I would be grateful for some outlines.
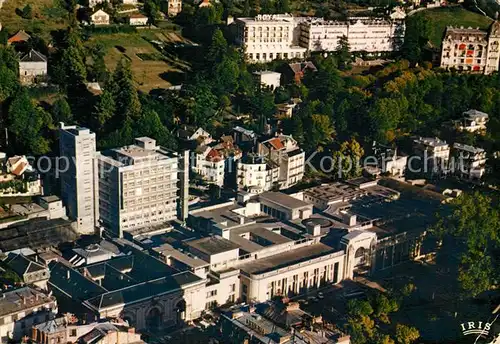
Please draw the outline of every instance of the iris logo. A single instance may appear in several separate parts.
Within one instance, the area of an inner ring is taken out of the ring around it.
[[[491,327],[491,323],[485,322],[484,324],[481,320],[477,322],[469,322],[460,324],[463,335],[467,335],[474,334],[488,336]]]

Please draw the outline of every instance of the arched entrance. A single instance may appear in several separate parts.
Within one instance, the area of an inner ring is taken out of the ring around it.
[[[162,324],[162,320],[163,316],[161,312],[158,308],[154,307],[155,308],[150,309],[146,317],[146,327],[150,329],[158,329],[160,328]]]
[[[176,320],[177,324],[179,324],[183,322],[185,320],[186,304],[185,299],[184,301],[183,299],[178,302],[177,303],[175,307],[176,315],[177,313]]]
[[[367,259],[368,251],[367,249],[363,247],[359,247],[355,252],[355,256],[354,257],[355,261],[355,265],[353,266],[357,267],[365,265],[367,263]]]

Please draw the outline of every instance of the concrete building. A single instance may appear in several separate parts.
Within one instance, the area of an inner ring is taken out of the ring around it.
[[[31,84],[37,82],[41,82],[46,81],[48,70],[47,61],[47,57],[40,53],[32,49],[20,59],[19,64],[19,72],[20,80],[21,84],[26,85]]]
[[[3,292],[0,302],[0,341],[5,344],[10,340],[20,342],[21,338],[31,334],[31,327],[38,324],[54,318],[58,311],[56,297],[48,295],[36,289],[29,287],[24,287]]]
[[[134,5],[134,6],[138,4],[138,0],[122,0],[122,3],[125,5]]]
[[[359,17],[359,18],[354,17],[344,21],[329,21],[318,18],[309,19],[300,23],[300,44],[311,52],[318,51],[336,51],[340,38],[347,37],[351,52],[363,51],[369,53],[391,52],[399,50],[403,41],[405,28],[403,20],[395,20],[380,18]]]
[[[269,88],[272,90],[274,90],[280,87],[281,81],[281,73],[279,73],[271,71],[257,71],[253,73],[253,74],[257,81],[259,85]]]
[[[157,145],[155,140],[147,137],[135,138],[135,144],[98,153],[97,158],[97,176],[99,183],[99,209],[100,219],[105,228],[121,238],[124,231],[132,233],[137,230],[154,226],[175,219],[177,214],[178,190],[178,166],[179,158],[178,154],[167,150]]]
[[[129,25],[134,26],[144,26],[148,24],[148,17],[140,13],[133,13],[129,16],[128,21],[129,21]]]
[[[487,123],[489,119],[489,115],[483,112],[473,109],[472,109],[463,113],[464,118],[456,123],[458,130],[463,131],[485,133],[487,127]]]
[[[135,328],[131,327],[125,322],[114,321],[100,322],[95,322],[84,324],[71,314],[68,313],[63,316],[37,325],[33,327],[31,338],[34,342],[42,344],[61,343],[77,343],[81,342],[85,343],[114,344],[126,343],[131,344],[141,344],[146,343],[141,340],[141,335],[135,332]]]
[[[289,220],[299,224],[312,214],[312,205],[303,202],[287,195],[276,193],[264,193],[256,200],[248,202],[244,205],[238,205],[231,202],[190,212],[189,224],[201,231],[210,232],[219,237],[203,239],[202,243],[208,242],[204,248],[193,247],[191,251],[201,257],[210,255],[211,269],[215,271],[239,270],[240,290],[240,299],[244,302],[260,302],[268,300],[277,295],[290,296],[300,294],[312,288],[316,288],[330,282],[337,283],[343,279],[343,260],[344,252],[320,243],[320,228],[305,228],[302,234],[279,220]],[[277,222],[256,222],[256,218],[271,219],[276,215]]]
[[[110,15],[104,11],[103,10],[99,10],[95,12],[90,16],[91,23],[97,26],[105,25],[109,25],[110,23]]]
[[[157,330],[165,327],[176,326],[200,317],[202,312],[205,308],[205,286],[208,280],[200,277],[189,271],[180,271],[155,258],[123,239],[119,239],[121,255],[105,261],[73,268],[58,262],[53,262],[49,264],[51,275],[48,285],[61,302],[61,312],[71,312],[81,319],[101,320],[120,317],[130,325],[140,329]]]
[[[452,164],[451,169],[454,174],[466,179],[480,179],[486,173],[486,153],[484,149],[454,142],[451,159]]]
[[[304,58],[306,53],[306,48],[299,46],[298,33],[298,18],[287,14],[279,14],[275,15],[259,15],[254,18],[239,18],[235,21],[237,29],[236,38],[236,43],[244,47],[246,55],[249,61],[254,62],[267,62],[276,59],[283,59]]]
[[[61,194],[63,202],[67,209],[68,217],[72,220],[76,221],[76,227],[79,232],[88,234],[93,233],[98,215],[96,207],[95,198],[98,187],[96,182],[98,178],[95,176],[94,161],[96,153],[96,138],[95,134],[86,128],[75,126],[66,126],[61,122],[59,143],[60,153],[60,157],[64,159],[64,166],[60,166],[61,190]]]
[[[409,168],[416,169],[421,173],[446,173],[448,167],[448,163],[450,155],[450,148],[446,141],[441,140],[438,138],[423,138],[421,137],[414,140],[414,152],[420,157],[419,164],[413,165]]]
[[[173,17],[180,13],[182,10],[182,0],[168,0],[168,10],[167,12],[168,16]]]
[[[500,59],[500,23],[496,20],[490,27],[488,31],[485,31],[477,29],[460,27],[461,28],[447,27],[442,44],[441,59],[441,67],[447,69],[455,69],[461,71],[488,74],[498,71]]]

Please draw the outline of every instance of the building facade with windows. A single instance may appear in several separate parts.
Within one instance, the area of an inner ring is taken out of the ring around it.
[[[175,218],[177,213],[178,189],[177,185],[178,177],[178,155],[157,145],[155,140],[147,137],[135,138],[135,144],[102,152],[97,154],[97,169],[99,185],[99,215],[103,225],[112,232],[121,237],[124,231],[131,231],[160,224]]]
[[[93,233],[97,218],[96,213],[95,194],[97,189],[94,166],[94,160],[96,153],[96,138],[95,134],[86,128],[74,126],[66,126],[61,122],[60,133],[60,157],[65,159],[60,164],[61,192],[62,199],[71,220],[76,221],[76,228],[81,233]]]
[[[488,31],[478,29],[459,27],[461,28],[447,27],[442,44],[441,58],[440,67],[447,69],[453,68],[461,71],[488,74],[498,71],[500,60],[500,23],[496,20],[490,27]]]
[[[460,143],[454,143],[452,153],[452,159],[453,163],[452,170],[454,174],[466,179],[479,179],[486,173],[486,151],[483,149]]]
[[[298,36],[299,29],[298,25],[300,18],[285,14],[279,14],[275,15],[259,15],[253,18],[239,18],[235,21],[237,29],[236,32],[236,42],[244,47],[246,55],[249,61],[254,62],[265,62],[277,59],[283,59],[304,58],[307,50],[306,48],[299,46]]]
[[[308,52],[325,51],[336,51],[340,37],[347,37],[351,52],[364,51],[370,53],[376,53],[397,51],[401,46],[404,38],[405,26],[403,19],[358,17],[349,18],[345,21],[330,21],[319,18],[297,17],[286,14],[277,14],[275,15],[260,15],[253,18],[240,18],[236,20],[237,31],[236,42],[244,47],[248,60],[252,62],[264,62],[279,59],[285,59],[304,58]]]
[[[343,21],[330,21],[319,18],[314,18],[300,23],[300,44],[311,52],[320,51],[336,51],[339,41],[344,35],[347,39],[352,52],[363,51],[370,53],[389,52],[398,51],[403,41],[405,29],[404,21],[380,18],[356,17]]]

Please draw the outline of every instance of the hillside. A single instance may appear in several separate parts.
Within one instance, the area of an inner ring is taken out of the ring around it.
[[[492,22],[493,21],[489,18],[474,12],[469,11],[461,7],[455,6],[457,7],[445,7],[425,10],[415,14],[414,16],[424,18],[430,21],[432,30],[429,39],[432,44],[436,47],[440,46],[446,27],[451,25],[454,26],[460,26],[484,29],[487,29]]]
[[[30,32],[39,32],[47,40],[50,36],[50,31],[63,28],[67,25],[66,12],[57,6],[57,0],[4,0],[2,8],[0,10],[0,22],[4,28],[6,28],[10,34],[17,32],[20,29]],[[32,8],[33,19],[25,19],[20,16],[20,12],[28,3]]]

